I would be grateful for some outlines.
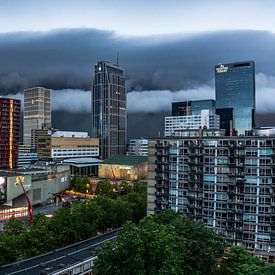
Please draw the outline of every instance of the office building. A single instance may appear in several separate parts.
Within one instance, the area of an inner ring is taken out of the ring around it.
[[[220,116],[213,113],[211,114],[209,110],[201,110],[200,114],[195,115],[175,116],[173,116],[165,117],[165,137],[175,135],[175,132],[188,129],[197,129],[201,128],[214,129],[219,129],[220,127]]]
[[[271,262],[275,262],[275,239],[274,235],[275,229],[275,162],[274,158],[275,152],[275,137],[253,136],[240,136],[236,137],[220,136],[196,137],[178,137],[149,140],[149,165],[147,214],[157,213],[163,209],[171,209],[185,214],[204,223],[210,228],[225,235],[228,239],[230,245],[243,245],[254,254],[267,259]]]
[[[148,156],[148,139],[140,138],[142,139],[131,139],[129,145],[129,150],[128,154],[130,155],[137,156]]]
[[[215,114],[216,110],[215,104],[215,100],[209,99],[205,100],[197,100],[178,102],[173,102],[172,105],[172,116],[185,116],[196,115],[200,115],[202,110],[209,110],[210,115],[211,114]]]
[[[31,145],[31,130],[38,129],[47,129],[51,128],[51,91],[42,87],[37,87],[24,90],[24,111],[23,140],[25,145]]]
[[[99,140],[95,138],[90,138],[86,132],[57,131],[53,133],[48,130],[37,130],[39,129],[33,131],[33,135],[32,139],[36,142],[35,147],[37,150],[38,155],[38,159],[47,160],[53,159],[56,160],[63,160],[67,158],[78,158],[85,157],[83,158],[92,157],[99,157]]]
[[[127,117],[126,108],[126,95],[124,71],[119,65],[110,63],[106,61],[100,61],[95,66],[92,95],[92,137],[99,138],[100,144],[100,157],[103,159],[117,155],[124,155],[126,152]]]
[[[231,135],[235,134],[234,131],[239,135],[244,135],[247,131],[251,131],[255,124],[254,120],[255,106],[255,65],[253,61],[248,61],[246,62],[239,62],[215,66],[215,82],[216,104],[216,113],[220,116],[221,124],[221,128],[227,129],[226,130],[227,135]]]
[[[19,142],[20,120],[20,110],[21,102],[18,100],[0,97],[0,169],[13,169],[17,166],[18,152]]]

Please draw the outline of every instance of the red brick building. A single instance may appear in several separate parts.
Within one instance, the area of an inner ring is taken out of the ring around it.
[[[21,104],[20,100],[16,100],[7,98],[0,98],[0,169],[13,169],[17,166],[18,154],[19,142],[20,120],[20,108]]]

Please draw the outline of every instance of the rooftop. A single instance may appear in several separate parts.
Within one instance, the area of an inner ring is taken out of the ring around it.
[[[103,164],[108,164],[121,165],[125,165],[132,166],[140,164],[148,161],[148,157],[146,156],[113,156],[103,161]]]

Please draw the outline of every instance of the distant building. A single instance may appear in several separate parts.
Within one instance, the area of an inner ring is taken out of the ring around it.
[[[99,140],[94,138],[90,138],[86,132],[57,131],[53,133],[47,130],[33,130],[33,139],[36,143],[36,147],[39,159],[48,160],[52,159],[57,160],[62,160],[68,158],[78,158],[85,157],[83,158],[92,157],[99,157]]]
[[[226,129],[227,135],[231,135],[233,130],[237,131],[237,135],[244,135],[247,131],[251,131],[255,124],[254,120],[255,106],[255,65],[253,61],[249,61],[245,62],[239,62],[227,64],[215,65],[215,81],[216,103],[216,113],[220,115],[221,123],[221,128]]]
[[[148,156],[148,139],[140,138],[142,139],[131,139],[129,145],[129,155],[138,156]]]
[[[61,163],[68,165],[70,165],[70,169],[71,173],[72,176],[76,175],[81,176],[98,177],[98,168],[99,166],[102,162],[102,160],[95,158],[87,157],[84,157],[80,158],[72,158],[66,159]]]
[[[201,128],[214,129],[219,129],[220,127],[220,120],[219,116],[213,113],[212,112],[211,114],[209,110],[201,110],[200,114],[195,115],[175,116],[165,117],[165,135],[166,137],[174,135],[176,131],[184,130],[189,129],[197,129]]]
[[[19,145],[19,149],[18,164],[18,168],[21,168],[30,166],[30,165],[35,163],[38,159],[37,151],[34,149],[29,145]]]
[[[23,140],[25,145],[31,145],[31,131],[35,129],[51,129],[51,90],[41,87],[36,87],[24,90],[24,111]]]
[[[211,99],[208,99],[204,100],[194,100],[190,101],[174,102],[172,104],[172,116],[183,116],[200,115],[202,110],[209,110],[210,115],[211,114],[215,114],[216,110],[215,105],[215,100]]]
[[[267,136],[265,137],[273,136],[274,138],[275,134],[275,127],[260,127],[258,128],[254,128],[253,131],[253,135],[258,136]]]
[[[126,154],[127,132],[126,93],[124,71],[119,65],[110,63],[106,61],[99,61],[95,66],[92,95],[92,137],[99,138],[100,144],[100,157],[103,159],[117,155],[122,155]]]
[[[19,139],[20,123],[20,108],[21,102],[18,100],[0,97],[0,169],[13,169],[17,166],[18,156]]]
[[[99,169],[99,178],[104,178],[120,180],[128,180],[132,181],[137,180],[143,180],[147,179],[148,175],[148,157],[140,156],[115,156],[105,160],[100,164]]]

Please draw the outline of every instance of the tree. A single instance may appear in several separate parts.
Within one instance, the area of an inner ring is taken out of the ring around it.
[[[117,241],[114,247],[107,243],[102,249],[98,251],[98,260],[95,266],[95,274],[180,274],[180,260],[177,249],[177,237],[172,227],[156,224],[152,218],[148,217],[138,226],[137,226],[131,222],[127,222],[120,231],[118,237]]]
[[[270,268],[266,268],[264,262],[258,258],[253,256],[242,246],[234,246],[226,251],[222,261],[221,266],[220,273],[224,275],[234,274],[238,275],[267,274],[273,274],[275,273],[270,273],[268,272],[272,270]]]
[[[95,193],[98,196],[103,196],[111,198],[113,197],[113,187],[110,181],[108,180],[102,180],[98,181]]]

